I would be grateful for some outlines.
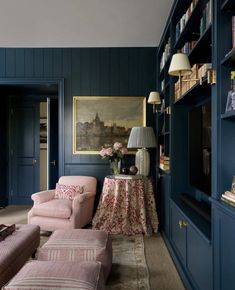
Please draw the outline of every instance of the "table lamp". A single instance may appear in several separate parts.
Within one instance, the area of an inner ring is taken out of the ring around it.
[[[138,169],[138,174],[142,175],[147,176],[149,175],[150,167],[150,157],[147,148],[152,148],[156,147],[156,140],[154,132],[152,127],[132,127],[128,142],[127,148],[137,148],[138,150],[135,157],[135,165]]]

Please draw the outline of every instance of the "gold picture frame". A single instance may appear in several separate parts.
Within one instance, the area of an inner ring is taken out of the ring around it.
[[[102,147],[110,146],[116,142],[121,142],[125,147],[127,145],[129,134],[132,127],[146,126],[146,97],[140,96],[117,96],[73,96],[73,154],[98,154]]]

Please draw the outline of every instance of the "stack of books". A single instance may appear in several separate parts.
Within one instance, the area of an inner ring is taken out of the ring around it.
[[[221,200],[235,207],[235,193],[233,193],[230,191],[225,191],[223,195],[222,193]]]
[[[160,158],[160,162],[159,166],[162,170],[167,171],[171,170],[170,169],[170,157],[162,155]]]

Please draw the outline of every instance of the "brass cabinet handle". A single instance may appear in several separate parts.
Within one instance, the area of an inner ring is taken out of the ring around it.
[[[33,165],[37,163],[37,160],[35,159],[33,159],[32,162]]]
[[[182,220],[179,220],[178,224],[179,224],[180,229],[187,227],[188,224],[186,224],[188,223]]]
[[[50,165],[51,163],[54,167],[56,164],[56,160],[52,160],[54,161],[50,161]]]

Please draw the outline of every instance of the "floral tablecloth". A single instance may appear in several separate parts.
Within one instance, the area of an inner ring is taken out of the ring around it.
[[[158,228],[158,221],[152,183],[149,178],[131,179],[116,179],[110,176],[105,178],[102,192],[97,210],[92,222],[93,226],[93,229],[99,229],[115,234],[133,235],[142,233],[146,235],[150,235],[157,232]]]

